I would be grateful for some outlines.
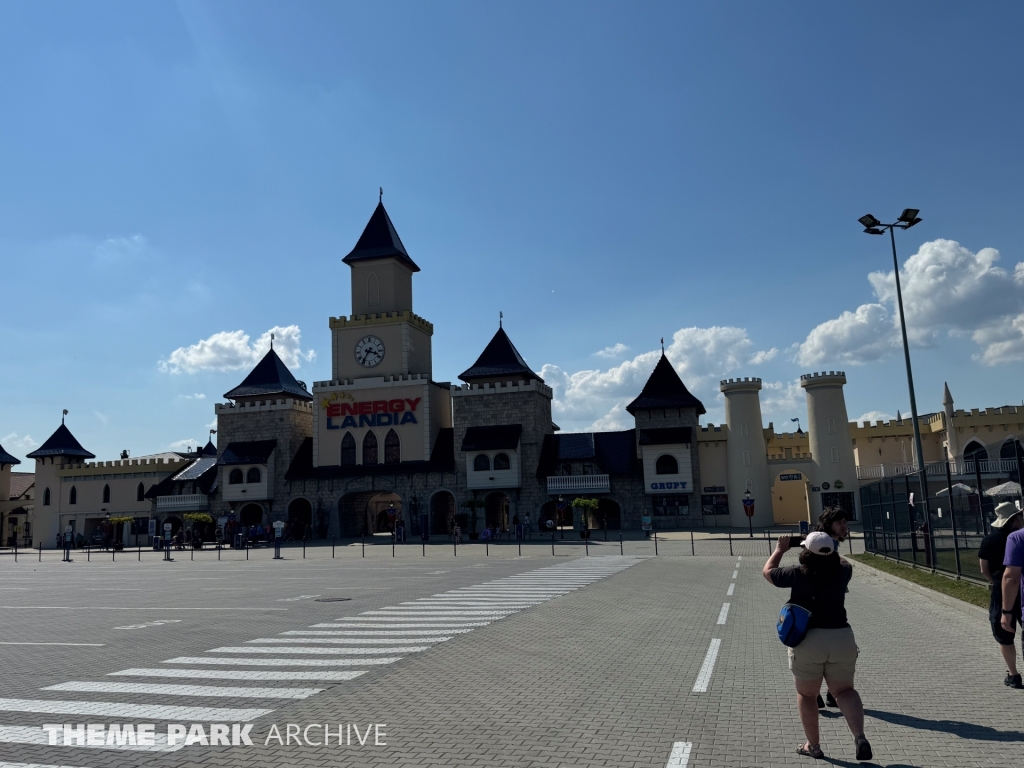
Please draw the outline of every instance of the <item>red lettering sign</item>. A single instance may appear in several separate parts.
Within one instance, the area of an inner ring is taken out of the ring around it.
[[[354,415],[359,414],[355,403],[340,403],[341,411],[341,415]]]
[[[386,413],[388,410],[388,405],[387,401],[382,400],[380,401],[373,401],[372,406],[373,413]]]
[[[388,410],[393,413],[401,412],[405,410],[405,405],[403,399],[393,399],[388,402]]]
[[[420,397],[415,399],[406,399],[405,403],[408,403],[411,411],[415,411],[417,406],[421,399]]]
[[[372,401],[362,401],[357,404],[358,414],[371,414],[372,410]]]
[[[332,403],[328,405],[327,412],[327,417],[338,417],[342,415],[340,404],[336,403]]]

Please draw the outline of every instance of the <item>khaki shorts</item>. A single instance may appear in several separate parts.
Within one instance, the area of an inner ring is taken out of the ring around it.
[[[788,649],[789,666],[795,678],[799,680],[819,680],[823,677],[833,680],[853,680],[859,650],[856,644],[852,628],[847,627],[835,629],[811,628],[805,638],[797,647]]]

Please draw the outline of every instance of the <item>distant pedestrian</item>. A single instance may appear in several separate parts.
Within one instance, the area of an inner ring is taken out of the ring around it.
[[[1003,502],[996,507],[996,519],[991,522],[992,532],[984,538],[978,551],[980,571],[990,584],[991,597],[989,615],[992,632],[1007,668],[1007,674],[1003,684],[1014,689],[1024,689],[1024,683],[1017,667],[1014,641],[1016,625],[1021,623],[1021,597],[1019,591],[1012,603],[1011,615],[1007,616],[1013,628],[1006,630],[1003,626],[1001,611],[1003,604],[1002,583],[1008,536],[1024,527],[1024,516],[1010,503]]]
[[[852,565],[839,556],[835,540],[824,531],[814,531],[804,540],[798,566],[778,567],[784,554],[790,547],[790,536],[780,536],[774,552],[763,567],[763,577],[777,587],[792,589],[789,603],[800,606],[811,613],[806,634],[799,644],[789,649],[789,667],[794,677],[800,717],[807,741],[796,751],[802,755],[824,758],[820,743],[817,700],[823,677],[856,740],[856,760],[870,760],[873,753],[864,733],[863,703],[854,687],[855,668],[859,651],[845,612],[845,595],[852,576]]]
[[[56,536],[56,548],[59,549],[63,548],[63,537],[59,532]]]

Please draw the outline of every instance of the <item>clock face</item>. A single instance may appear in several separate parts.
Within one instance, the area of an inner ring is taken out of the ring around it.
[[[354,352],[356,361],[361,365],[367,368],[372,368],[378,365],[384,358],[385,350],[383,342],[377,337],[372,335],[364,336],[356,345]]]

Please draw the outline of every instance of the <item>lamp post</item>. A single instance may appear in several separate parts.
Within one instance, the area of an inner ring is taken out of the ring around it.
[[[751,539],[753,538],[752,525],[752,516],[748,510],[746,510],[748,521],[749,534]],[[751,497],[751,493],[749,489],[744,492],[744,499],[749,501]]]
[[[928,499],[927,472],[924,459],[912,372],[907,332],[903,305],[898,263],[894,232],[897,228],[905,230],[921,222],[918,209],[907,208],[901,213],[897,221],[890,224],[884,224],[869,213],[857,220],[865,227],[864,232],[873,235],[882,235],[889,231],[893,258],[895,282],[906,368],[914,438],[917,457],[920,489],[923,499],[925,522],[934,553],[934,536],[930,522]]]
[[[560,535],[560,539],[564,539],[564,530],[561,519],[564,511],[564,498],[561,494],[558,498],[558,503],[556,507],[556,524],[559,529]]]

